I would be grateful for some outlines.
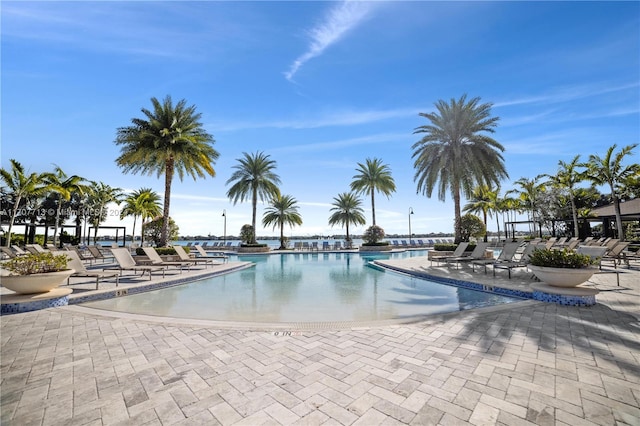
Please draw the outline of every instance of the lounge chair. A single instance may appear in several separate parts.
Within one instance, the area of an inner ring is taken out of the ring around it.
[[[11,245],[11,247],[15,253],[19,256],[28,254],[29,252],[24,250],[18,246],[16,245]]]
[[[181,261],[186,261],[198,264],[199,263],[204,263],[206,268],[207,265],[215,265],[213,259],[209,259],[205,257],[195,258],[197,257],[190,257],[188,253],[184,249],[182,246],[176,245],[173,247],[179,257]]]
[[[143,276],[145,272],[148,272],[150,281],[152,277],[151,273],[155,271],[162,271],[163,279],[165,276],[165,266],[143,265],[138,265],[133,258],[127,248],[112,248],[111,251],[116,261],[117,266],[104,267],[103,270],[110,270],[115,269],[119,270],[120,276],[122,276],[122,271],[126,270],[141,271]]]
[[[108,258],[113,260],[115,258],[112,256],[105,256],[99,248],[95,246],[88,246],[88,249],[91,254],[96,260],[100,259],[104,264]]]
[[[25,244],[25,249],[30,253],[36,254],[41,253],[46,253],[49,251],[46,249],[38,244],[27,244],[26,246]]]
[[[91,253],[86,253],[81,251],[77,246],[70,246],[67,251],[72,251],[76,253],[78,258],[82,261],[88,261],[91,266],[96,259]]]
[[[196,245],[194,246],[196,250],[201,257],[216,259],[223,259],[223,262],[226,262],[228,260],[228,256],[225,254],[221,252],[208,252],[203,249],[200,245]]]
[[[96,291],[99,287],[99,282],[101,278],[116,278],[116,287],[118,286],[120,273],[117,271],[106,272],[108,271],[87,270],[76,251],[70,250],[68,251],[56,251],[52,253],[55,255],[65,255],[68,259],[67,266],[75,271],[67,280],[67,286],[70,282],[70,278],[75,277],[89,277],[96,278]]]
[[[496,269],[506,269],[508,272],[508,278],[511,279],[511,270],[518,268],[526,268],[529,264],[530,257],[532,253],[536,250],[537,246],[536,244],[528,243],[525,248],[521,256],[518,260],[502,261],[495,262],[492,264],[493,268],[493,274],[495,277]]]
[[[325,251],[330,250],[329,242],[327,241],[323,241],[322,246],[322,250]]]
[[[430,260],[431,260],[431,265],[433,265],[434,260],[438,262],[447,262],[447,259],[456,258],[461,257],[464,253],[470,242],[460,242],[451,255],[432,256]]]
[[[478,260],[485,259],[485,254],[487,247],[488,249],[489,243],[487,242],[478,242],[475,247],[473,251],[468,255],[464,255],[457,257],[451,257],[444,260],[447,264],[450,262],[455,262],[457,268],[460,263],[473,261],[474,260]]]
[[[194,262],[190,261],[164,261],[153,247],[143,247],[143,250],[149,259],[152,265],[161,266],[167,266],[165,267],[173,266],[177,268],[182,272],[182,268],[186,266],[189,271]]]
[[[617,244],[607,250],[604,255],[600,259],[600,270],[603,262],[612,262],[612,266],[617,269],[617,265],[622,263],[624,256],[623,251],[629,246],[630,242],[617,242]]]
[[[471,261],[472,268],[475,272],[475,265],[480,265],[484,266],[484,272],[486,273],[488,265],[493,265],[497,263],[504,262],[513,261],[517,250],[520,245],[520,242],[511,242],[505,244],[502,249],[497,259],[480,259]]]
[[[11,259],[19,256],[16,252],[9,247],[4,246],[0,247],[0,248],[7,259]]]

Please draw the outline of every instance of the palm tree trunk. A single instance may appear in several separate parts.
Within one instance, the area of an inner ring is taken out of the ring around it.
[[[282,250],[286,249],[284,242],[284,222],[281,222],[280,225],[280,249]]]
[[[578,237],[579,235],[579,227],[578,223],[577,210],[574,197],[573,194],[570,194],[571,205],[572,209],[573,222],[574,226],[574,237]]]
[[[374,226],[376,225],[375,210],[374,191],[375,190],[371,189],[371,196],[372,214],[372,225]]]
[[[251,245],[256,243],[256,226],[257,204],[257,187],[254,187],[252,193],[252,224],[253,230],[252,241],[250,241]]]
[[[454,243],[458,244],[457,243],[461,242],[462,234],[461,211],[461,202],[460,191],[459,187],[456,183],[452,189],[454,202]]]
[[[165,248],[168,244],[169,231],[170,225],[169,221],[170,213],[170,204],[171,188],[172,180],[174,172],[174,163],[173,158],[169,158],[166,163],[165,176],[165,193],[163,209],[163,222],[161,230],[160,241],[160,246]]]
[[[133,215],[134,219],[132,231],[132,245],[135,241],[135,231],[137,215]]]
[[[620,203],[618,198],[615,192],[612,192],[613,196],[614,206],[615,209],[616,223],[618,234],[617,236],[622,242],[625,238],[622,226],[621,214]]]
[[[485,230],[484,237],[483,241],[486,242],[488,241],[488,232],[487,215],[487,211],[485,210],[483,210],[483,215]]]

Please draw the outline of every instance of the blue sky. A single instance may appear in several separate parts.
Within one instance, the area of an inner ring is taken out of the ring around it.
[[[32,172],[52,171],[54,162],[66,172],[128,190],[150,187],[163,195],[163,178],[122,173],[115,163],[120,149],[113,144],[117,130],[150,106],[150,97],[181,99],[196,105],[220,155],[214,179],[173,181],[171,214],[184,234],[223,235],[222,210],[227,210],[227,234],[237,234],[242,225],[251,221],[250,204],[232,205],[226,197],[227,182],[241,153],[263,151],[276,161],[283,192],[297,198],[304,225],[286,231],[287,235],[338,234],[344,230],[327,224],[333,198],[348,189],[358,163],[377,156],[390,166],[398,190],[390,197],[376,196],[376,220],[389,233],[408,233],[408,208],[414,208],[411,223],[413,233],[452,232],[454,203],[416,194],[411,145],[421,138],[412,131],[428,122],[417,113],[432,111],[435,101],[468,95],[493,104],[492,114],[501,118],[494,138],[505,146],[504,159],[510,177],[501,185],[506,192],[518,178],[556,172],[559,160],[570,161],[574,155],[604,154],[611,144],[625,145],[640,142],[640,2],[363,2],[21,2],[2,1],[2,23],[2,168],[14,157]],[[363,196],[367,225],[351,231],[361,233],[371,222],[370,201]],[[277,230],[257,228],[258,235],[277,235]],[[261,218],[265,205],[258,205]]]

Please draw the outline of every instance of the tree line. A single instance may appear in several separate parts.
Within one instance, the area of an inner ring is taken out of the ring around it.
[[[412,145],[416,191],[430,198],[436,189],[438,199],[444,202],[449,194],[454,202],[454,238],[456,243],[464,239],[462,211],[483,214],[485,234],[488,216],[496,216],[499,231],[499,216],[526,212],[533,223],[559,218],[570,208],[574,226],[568,231],[578,236],[578,217],[585,215],[598,185],[610,188],[608,197],[615,206],[618,237],[624,238],[619,204],[621,199],[636,198],[639,192],[640,166],[636,163],[623,165],[638,144],[629,145],[616,152],[617,145],[612,145],[604,156],[591,155],[586,163],[580,162],[577,155],[569,164],[560,160],[557,174],[518,179],[515,183],[516,188],[499,197],[501,184],[508,176],[502,154],[505,148],[489,135],[495,132],[499,119],[491,113],[492,103],[482,103],[479,97],[469,99],[464,95],[457,99],[436,101],[434,113],[418,113],[428,122],[412,132],[423,137]],[[181,100],[174,105],[171,96],[162,99],[151,98],[152,109],[142,108],[143,118],[133,118],[130,125],[118,128],[115,144],[120,147],[120,155],[114,160],[124,173],[164,176],[164,198],[148,188],[142,188],[130,194],[101,182],[94,182],[76,175],[69,176],[56,165],[53,172],[28,173],[18,161],[11,159],[11,169],[1,169],[3,218],[9,225],[5,243],[9,246],[15,222],[54,225],[54,245],[61,224],[72,215],[64,215],[65,209],[75,212],[76,236],[83,222],[91,224],[95,231],[106,219],[108,203],[124,203],[119,218],[134,217],[134,236],[137,218],[142,220],[142,228],[156,217],[160,227],[158,246],[168,245],[171,235],[170,206],[172,185],[175,175],[181,180],[186,176],[196,179],[216,176],[214,165],[220,154],[214,147],[215,139],[203,128],[197,108]],[[226,194],[232,203],[250,201],[252,205],[252,223],[245,233],[248,243],[256,243],[257,201],[268,203],[262,220],[264,226],[280,227],[281,247],[285,246],[284,225],[299,226],[302,222],[295,197],[280,192],[281,180],[275,171],[277,163],[263,152],[244,153],[233,167],[234,171],[225,184],[230,186]],[[378,158],[369,158],[358,164],[348,190],[334,197],[328,223],[345,227],[348,240],[350,225],[364,225],[366,221],[360,196],[370,197],[372,226],[377,226],[375,212],[375,194],[380,193],[389,198],[397,189],[389,166]],[[577,187],[583,181],[592,182],[589,188]],[[37,211],[54,212],[39,218]],[[469,202],[462,207],[463,196]]]

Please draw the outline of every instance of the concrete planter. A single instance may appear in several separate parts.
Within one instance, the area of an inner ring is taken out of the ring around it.
[[[9,275],[0,277],[0,282],[2,286],[19,294],[31,294],[48,292],[59,286],[76,271],[72,269],[68,269],[62,271],[43,273],[28,275]]]
[[[558,268],[529,265],[528,267],[536,276],[539,280],[553,287],[564,287],[566,288],[575,287],[589,280],[598,269],[592,267],[575,269],[573,268]]]

